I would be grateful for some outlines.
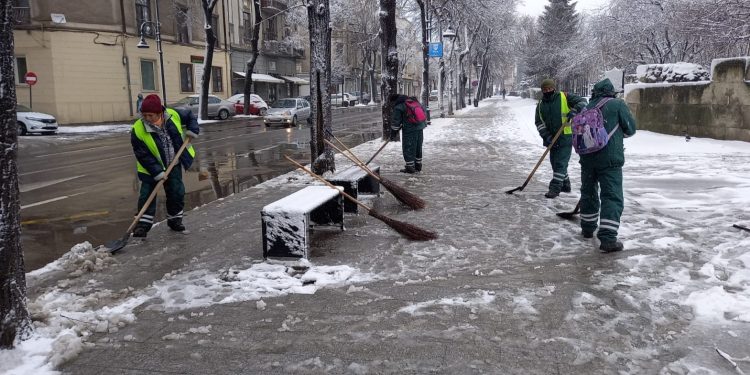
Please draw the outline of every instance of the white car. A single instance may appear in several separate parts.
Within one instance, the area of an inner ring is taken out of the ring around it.
[[[259,109],[259,115],[264,117],[269,107],[267,103],[258,95],[254,94],[251,94],[250,99],[251,106]],[[236,94],[226,99],[233,104],[234,102],[237,113],[240,114],[244,111],[244,94]]]
[[[58,130],[58,124],[54,116],[47,114],[33,111],[29,108],[19,104],[16,106],[17,116],[17,122],[19,135],[26,135],[31,133],[56,134]]]
[[[272,107],[268,111],[264,118],[264,122],[267,127],[273,124],[281,124],[295,127],[300,121],[309,119],[311,112],[311,108],[309,102],[306,100],[298,98],[288,98],[284,99],[281,99],[273,103]]]

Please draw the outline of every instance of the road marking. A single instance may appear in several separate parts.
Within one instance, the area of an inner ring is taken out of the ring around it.
[[[21,210],[28,208],[46,204],[62,200],[79,195],[84,193],[79,193],[68,196],[62,196],[30,204],[21,206]]]
[[[93,211],[91,212],[84,212],[68,216],[46,219],[35,219],[23,221],[21,223],[22,225],[45,224],[53,222],[64,221],[69,221],[78,220],[91,217],[104,216],[108,215],[111,211]]]
[[[87,175],[80,175],[56,180],[40,182],[24,185],[19,186],[20,192],[23,193],[50,186],[54,185],[75,179],[86,176]]]
[[[102,148],[106,148],[110,146],[98,146],[96,147],[88,148],[84,149],[69,151],[39,155],[35,156],[37,158],[47,157],[50,156],[66,154],[70,153],[74,153],[85,152]]]
[[[19,174],[19,176],[24,176],[51,171],[68,168],[77,168],[83,165],[94,163],[124,158],[135,158],[132,154],[127,155],[96,160],[69,165],[52,168]]]

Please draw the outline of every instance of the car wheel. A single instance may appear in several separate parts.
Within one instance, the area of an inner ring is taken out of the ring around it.
[[[291,125],[292,127],[296,127],[297,125],[297,116],[295,115],[292,120],[292,124]]]
[[[267,112],[267,108],[261,108],[259,111],[260,116],[266,116]]]
[[[218,114],[219,119],[224,120],[226,120],[229,116],[229,111],[225,109],[221,109]]]
[[[28,135],[27,134],[27,129],[25,125],[21,122],[17,122],[18,126],[18,134],[22,136]]]

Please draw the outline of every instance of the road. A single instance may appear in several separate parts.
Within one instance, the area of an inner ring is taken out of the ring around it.
[[[58,258],[78,242],[89,241],[95,246],[121,237],[134,218],[139,187],[128,133],[103,137],[87,134],[71,136],[21,137],[18,163],[21,195],[22,240],[27,271],[37,269]],[[310,128],[304,124],[294,128],[265,127],[259,119],[202,124],[201,137],[194,142],[198,154],[193,166],[183,176],[186,189],[186,211],[240,191],[287,172],[293,168],[281,156],[288,154],[299,160],[309,162]],[[351,146],[381,136],[380,107],[358,108],[334,111],[333,132]],[[164,204],[159,202],[156,219],[164,219]]]

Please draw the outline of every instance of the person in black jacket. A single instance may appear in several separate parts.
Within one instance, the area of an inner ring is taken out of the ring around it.
[[[182,147],[185,137],[198,138],[199,128],[197,120],[191,111],[174,110],[163,107],[159,95],[149,94],[141,104],[142,118],[135,121],[131,131],[131,142],[136,159],[138,175],[141,185],[138,203],[138,210],[140,211],[160,180],[165,179],[164,186],[166,195],[167,221],[169,228],[183,233],[186,229],[182,222],[184,203],[184,185],[182,179],[182,171],[179,165],[172,169],[171,173],[167,177],[165,174],[167,167],[174,159],[178,150]],[[153,224],[156,211],[156,200],[153,200],[133,231],[133,237],[145,237]],[[195,156],[195,151],[190,144],[179,158],[180,164],[187,170],[190,166]]]

